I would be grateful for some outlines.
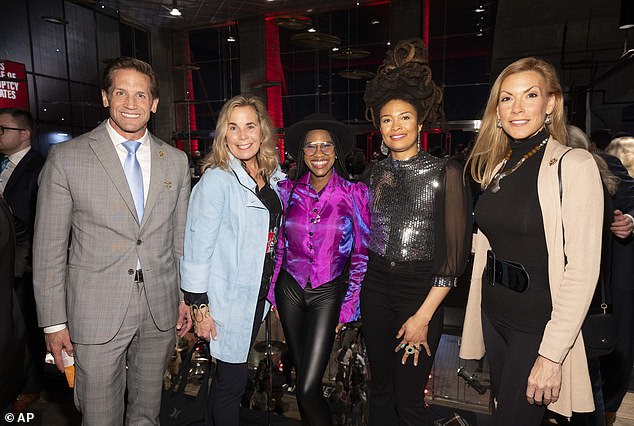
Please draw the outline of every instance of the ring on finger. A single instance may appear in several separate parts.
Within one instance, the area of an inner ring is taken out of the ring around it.
[[[408,344],[405,349],[405,352],[409,355],[415,354],[414,353],[419,351],[420,350],[416,347],[410,344]]]

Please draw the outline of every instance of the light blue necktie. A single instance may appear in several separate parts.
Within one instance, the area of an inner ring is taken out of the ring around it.
[[[1,173],[7,168],[9,163],[9,159],[7,155],[0,160],[0,173]]]
[[[144,208],[144,192],[142,171],[136,155],[136,153],[141,143],[137,141],[130,140],[122,143],[122,144],[128,152],[124,164],[124,171],[134,200],[139,222],[140,223],[143,216]]]

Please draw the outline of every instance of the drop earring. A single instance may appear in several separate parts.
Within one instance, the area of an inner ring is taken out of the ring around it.
[[[498,118],[497,121],[496,126],[498,129],[502,129],[502,124],[501,119]]]
[[[544,122],[545,125],[550,125],[552,122],[551,114],[549,113],[547,113]]]
[[[389,154],[389,150],[387,146],[386,145],[382,139],[381,143],[380,150],[383,155],[387,156]]]

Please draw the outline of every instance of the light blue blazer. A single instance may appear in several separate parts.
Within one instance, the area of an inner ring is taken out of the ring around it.
[[[230,171],[217,168],[207,169],[192,191],[188,209],[183,256],[180,261],[181,288],[188,292],[208,294],[211,313],[216,325],[217,339],[210,342],[211,355],[217,359],[230,363],[242,363],[247,361],[257,300],[261,283],[269,226],[269,212],[255,194],[256,184],[242,167],[240,161],[231,156]],[[277,167],[270,180],[271,187],[277,192],[277,183],[286,176]],[[270,308],[267,301],[265,316]]]

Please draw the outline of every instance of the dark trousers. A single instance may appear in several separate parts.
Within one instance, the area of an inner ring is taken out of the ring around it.
[[[26,376],[20,392],[21,394],[30,393],[40,393],[43,386],[44,359],[46,354],[46,349],[43,330],[39,326],[37,320],[36,305],[33,290],[33,285],[31,273],[26,273],[22,278],[15,278],[15,291],[25,320],[27,344],[30,354],[30,359],[28,363]]]
[[[493,417],[493,426],[540,426],[545,412],[545,405],[532,405],[527,402],[526,393],[528,377],[538,355],[538,350],[543,334],[531,334],[519,331],[492,320],[483,311],[482,316],[483,331],[488,363],[490,367],[492,390],[497,402]]]
[[[309,284],[303,289],[286,271],[282,270],[275,289],[275,296],[282,326],[296,370],[296,395],[301,416],[304,423],[313,426],[332,425],[332,418],[329,407],[322,390],[322,379],[333,347],[335,332],[339,319],[343,295],[343,285],[335,279],[314,289]]]
[[[220,360],[216,360],[216,368],[212,378],[212,383],[208,399],[205,421],[205,426],[238,426],[239,422],[240,402],[246,388],[248,377],[248,365],[246,362],[242,363],[228,363]],[[261,319],[264,312],[265,303],[265,299],[260,299],[256,307],[250,344],[252,347],[261,323]]]
[[[444,316],[443,307],[439,307],[429,323],[427,339],[432,354],[429,358],[423,350],[419,355],[418,366],[413,366],[413,357],[409,357],[406,365],[402,364],[403,350],[395,352],[395,348],[403,339],[396,339],[397,332],[405,321],[417,311],[430,290],[430,277],[429,266],[422,263],[392,264],[376,255],[371,255],[360,298],[363,330],[370,367],[371,381],[369,424],[373,426],[398,425],[407,425],[418,426],[432,424],[426,409],[424,399],[424,392],[441,336]]]

